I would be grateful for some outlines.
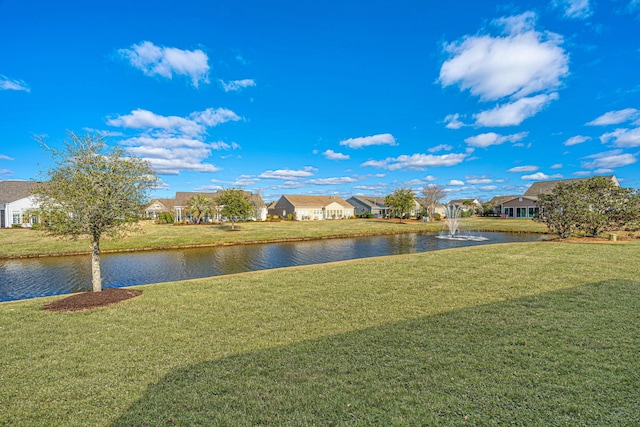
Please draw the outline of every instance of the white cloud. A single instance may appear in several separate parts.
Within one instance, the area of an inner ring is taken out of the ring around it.
[[[520,166],[514,167],[508,170],[508,172],[515,173],[520,173],[533,172],[538,170],[540,168],[537,166],[530,165],[526,165],[524,166]]]
[[[459,180],[451,179],[447,184],[447,185],[452,186],[464,186],[465,184],[463,181]]]
[[[492,191],[497,189],[498,187],[494,185],[489,185],[491,186],[482,186],[481,185],[480,190],[485,191]]]
[[[449,59],[444,62],[440,71],[439,81],[443,87],[458,85],[461,90],[467,90],[484,100],[495,100],[507,97],[517,99],[538,92],[549,92],[559,87],[563,78],[569,74],[568,56],[560,46],[563,41],[561,36],[550,32],[542,33],[534,30],[536,14],[531,11],[518,15],[495,20],[493,24],[503,30],[503,36],[480,35],[468,36],[459,41],[446,44],[443,49],[449,54]]]
[[[591,126],[603,126],[615,124],[619,124],[628,121],[638,119],[640,116],[640,111],[636,109],[632,108],[626,108],[628,109],[610,111],[587,123],[586,125]]]
[[[205,133],[207,127],[213,127],[229,121],[237,121],[241,119],[231,110],[221,108],[215,109],[209,108],[205,110],[193,113],[187,118],[176,116],[165,116],[159,115],[147,110],[138,109],[131,112],[131,114],[118,116],[107,120],[107,125],[132,129],[160,129],[171,132],[176,132],[181,134],[193,136]]]
[[[564,144],[566,146],[571,146],[583,143],[590,140],[592,138],[587,136],[578,135],[570,138],[565,141]]]
[[[395,139],[392,135],[387,133],[364,137],[352,138],[347,139],[340,142],[340,146],[346,146],[350,148],[355,149],[375,145],[397,145]]]
[[[307,186],[307,184],[295,181],[287,181],[282,184],[274,188],[279,189],[293,189],[302,188]]]
[[[541,181],[553,179],[559,179],[563,178],[563,175],[559,174],[548,175],[542,172],[539,172],[534,174],[522,176],[521,179],[527,181]]]
[[[581,167],[588,169],[608,169],[610,170],[615,168],[629,165],[637,162],[636,155],[621,152],[623,150],[611,150],[613,151],[604,152],[585,157],[585,159],[591,159],[582,163]]]
[[[14,159],[6,155],[2,154],[0,154],[0,160],[10,160],[8,161],[14,160]]]
[[[560,169],[564,166],[561,164],[553,164],[553,165],[549,167],[552,169]]]
[[[190,117],[195,121],[210,127],[214,127],[221,124],[231,121],[237,121],[242,120],[237,114],[230,110],[225,108],[219,108],[215,109],[211,108],[207,108],[206,110],[192,113]]]
[[[552,6],[562,9],[565,17],[573,19],[585,19],[589,17],[593,14],[590,4],[589,0],[552,0]]]
[[[332,160],[346,160],[350,159],[350,156],[342,153],[334,152],[335,151],[329,149],[324,152],[323,153],[323,154],[327,159]]]
[[[437,178],[431,175],[429,175],[421,179],[414,179],[404,182],[404,184],[402,185],[409,186],[422,186],[426,184],[428,186],[432,186],[436,184],[427,184],[434,181],[438,179]]]
[[[300,170],[293,170],[288,168],[276,170],[268,170],[259,175],[259,178],[270,179],[288,180],[304,178],[308,177],[313,176],[313,168],[309,167],[305,167],[304,169]]]
[[[161,116],[147,110],[138,109],[132,111],[131,114],[119,116],[108,120],[107,125],[132,129],[161,129],[169,131],[177,131],[183,134],[190,135],[196,135],[203,132],[202,126],[193,120],[175,116]]]
[[[127,151],[149,161],[154,169],[159,174],[177,174],[182,170],[205,172],[216,172],[221,168],[205,161],[211,155],[213,150],[224,150],[240,148],[235,142],[229,144],[221,141],[210,143],[204,141],[207,129],[227,121],[240,120],[232,111],[220,108],[216,109],[210,108],[206,110],[192,113],[188,118],[176,116],[162,116],[147,110],[133,110],[131,114],[118,116],[107,120],[108,125],[141,131],[139,135],[122,140],[121,144],[127,146]]]
[[[514,126],[519,125],[526,119],[535,115],[543,109],[553,101],[559,98],[558,94],[554,92],[550,94],[542,94],[531,97],[521,98],[511,103],[504,105],[500,105],[490,110],[483,111],[474,115],[477,125],[488,127],[490,126],[495,127]]]
[[[172,80],[173,75],[184,75],[190,77],[193,85],[197,88],[200,82],[208,83],[208,74],[209,70],[208,57],[203,51],[199,49],[190,51],[176,48],[157,46],[147,40],[141,43],[132,45],[130,49],[123,49],[117,50],[121,57],[128,60],[132,66],[139,69],[147,75],[151,76],[158,75]]]
[[[467,179],[466,182],[467,184],[476,185],[485,184],[489,184],[493,182],[493,180],[488,178],[474,178],[470,179]]]
[[[18,91],[31,92],[29,87],[23,80],[10,79],[4,75],[0,75],[0,90],[13,90]]]
[[[231,150],[229,149],[235,150],[241,147],[236,142],[232,142],[231,144],[221,141],[217,141],[219,142],[210,143],[211,148],[215,150]]]
[[[389,158],[382,160],[371,160],[361,164],[362,168],[367,166],[387,169],[388,170],[396,170],[405,168],[414,169],[422,169],[428,167],[453,166],[458,164],[465,160],[468,154],[463,154],[449,153],[451,154],[439,155],[440,156],[422,154],[404,155],[394,158]]]
[[[528,132],[523,132],[515,134],[507,135],[500,135],[496,133],[491,132],[487,133],[481,134],[467,138],[465,140],[469,146],[474,147],[486,148],[493,145],[500,145],[506,142],[512,142],[512,143],[520,141],[528,136]]]
[[[462,127],[466,126],[463,122],[459,120],[460,118],[460,114],[456,113],[456,114],[447,115],[444,120],[446,124],[445,128],[452,129],[458,129]]]
[[[600,138],[602,143],[606,143],[612,141],[615,147],[640,147],[640,128],[635,128],[633,129],[617,129],[613,132],[603,134]]]
[[[253,87],[257,85],[253,79],[244,79],[240,80],[235,80],[226,82],[222,80],[219,81],[222,87],[225,92],[236,91],[249,87]]]
[[[309,184],[316,185],[337,185],[353,183],[357,182],[360,180],[350,177],[334,177],[332,178],[327,178],[313,179],[308,181]]]
[[[428,149],[429,152],[434,153],[440,151],[450,151],[454,148],[453,147],[447,144],[442,144],[438,145]]]
[[[216,172],[222,168],[203,161],[212,154],[212,145],[195,139],[174,137],[169,135],[162,137],[144,135],[146,136],[134,137],[121,141],[121,144],[127,146],[127,151],[141,158],[150,162],[154,170],[159,174],[178,174],[182,170],[205,172]]]

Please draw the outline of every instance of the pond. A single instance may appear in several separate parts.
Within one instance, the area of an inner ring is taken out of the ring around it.
[[[462,241],[438,239],[435,234],[422,234],[418,233],[367,237],[331,239],[298,242],[244,245],[106,254],[101,255],[101,263],[104,288],[121,287],[206,277],[293,266],[325,263],[352,259],[423,252],[464,246],[542,240],[541,234],[482,233],[489,240],[483,241]],[[0,302],[91,290],[91,278],[90,255],[80,256],[54,257],[0,260]]]

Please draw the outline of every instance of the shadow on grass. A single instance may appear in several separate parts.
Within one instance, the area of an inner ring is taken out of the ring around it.
[[[295,344],[189,366],[169,373],[115,421],[113,425],[386,425],[633,425],[640,410],[640,324],[640,282],[610,281],[542,295],[496,303]]]

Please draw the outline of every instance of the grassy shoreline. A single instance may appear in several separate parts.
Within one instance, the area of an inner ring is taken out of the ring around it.
[[[0,353],[0,425],[313,425],[436,425],[632,425],[640,407],[640,328],[637,259],[640,241],[617,243],[516,243],[367,259],[143,286],[143,295],[111,307],[79,313],[53,313],[42,310],[43,303],[54,298],[0,304],[0,339],[10,351]]]
[[[302,222],[295,221],[240,223],[237,231],[231,232],[227,224],[215,225],[181,226],[161,225],[146,221],[142,224],[141,231],[119,240],[103,239],[101,246],[104,253],[172,249],[243,244],[254,244],[335,238],[368,236],[388,234],[439,232],[443,226],[443,222],[429,223],[414,221],[405,221],[402,225],[396,221],[355,219],[351,220]],[[0,259],[32,257],[77,255],[89,253],[90,246],[87,239],[66,240],[45,236],[41,231],[26,229],[0,230]],[[545,233],[547,228],[542,224],[527,220],[504,220],[492,218],[471,218],[462,220],[462,227],[472,231],[491,231]]]

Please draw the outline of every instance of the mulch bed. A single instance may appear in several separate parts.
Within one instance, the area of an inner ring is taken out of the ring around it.
[[[102,307],[114,304],[141,295],[143,291],[127,289],[119,288],[109,288],[104,289],[100,292],[87,292],[76,294],[70,296],[47,304],[43,306],[43,310],[54,311],[78,311]]]

